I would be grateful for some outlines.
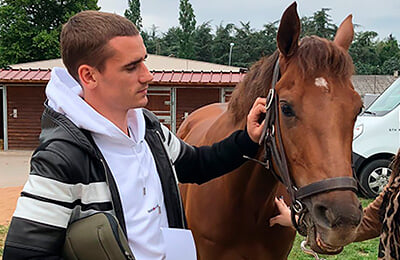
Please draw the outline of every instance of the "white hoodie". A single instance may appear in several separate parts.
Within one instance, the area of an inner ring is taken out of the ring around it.
[[[51,78],[46,88],[46,94],[51,108],[67,117],[78,127],[90,131],[95,141],[106,160],[116,181],[122,203],[126,225],[129,244],[137,260],[162,260],[165,256],[165,244],[162,238],[160,228],[167,227],[168,223],[160,180],[156,168],[155,162],[148,145],[144,139],[145,133],[145,122],[142,109],[132,109],[128,111],[128,125],[130,133],[130,138],[111,122],[96,111],[82,99],[83,92],[81,86],[69,74],[64,68],[53,68]]]

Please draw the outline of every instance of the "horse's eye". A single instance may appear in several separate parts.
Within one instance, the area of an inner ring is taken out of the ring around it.
[[[287,117],[293,117],[295,116],[295,112],[294,111],[290,105],[286,103],[283,104],[282,103],[280,107],[283,114],[284,115]]]

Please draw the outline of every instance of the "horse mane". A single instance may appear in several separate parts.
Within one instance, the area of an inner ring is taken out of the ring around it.
[[[304,37],[297,52],[297,66],[300,70],[302,78],[313,76],[330,75],[338,79],[348,79],[354,74],[354,67],[352,59],[348,52],[342,48],[339,47],[331,41],[317,36]]]
[[[332,42],[317,36],[310,36],[302,39],[295,55],[288,60],[289,63],[294,62],[298,69],[299,75],[303,80],[307,77],[316,77],[324,75],[329,75],[340,80],[350,78],[354,71],[354,66],[351,58],[347,51],[339,47]],[[234,115],[233,119],[235,123],[245,119],[250,110],[252,105],[257,97],[265,97],[270,88],[274,66],[280,52],[276,51],[268,57],[264,57],[251,66],[250,70],[242,81],[238,84],[233,92],[227,109]]]
[[[276,51],[268,57],[264,57],[251,66],[249,71],[244,78],[235,88],[232,94],[231,99],[229,102],[228,109],[233,114],[235,123],[245,119],[250,109],[256,98],[262,96],[266,96],[267,92],[270,88],[274,66],[280,52]]]

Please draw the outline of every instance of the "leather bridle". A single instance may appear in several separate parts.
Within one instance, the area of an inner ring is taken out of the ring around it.
[[[302,187],[297,187],[293,181],[289,173],[287,161],[279,124],[279,99],[277,94],[275,88],[280,76],[279,57],[275,63],[271,86],[267,96],[266,107],[266,111],[265,123],[263,133],[260,139],[260,144],[264,143],[265,152],[264,157],[264,162],[261,162],[274,176],[278,181],[283,183],[286,187],[291,199],[291,203],[292,221],[294,226],[301,235],[307,236],[307,225],[304,218],[308,210],[303,200],[318,194],[335,190],[349,190],[357,192],[358,188],[356,180],[352,177],[345,176],[341,177],[330,178],[315,182]],[[298,220],[296,220],[295,215],[298,215]]]

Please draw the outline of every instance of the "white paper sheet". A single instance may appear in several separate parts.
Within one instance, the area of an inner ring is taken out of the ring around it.
[[[193,236],[190,230],[179,229],[171,228],[161,228],[162,235],[164,240],[166,244],[166,260],[196,260],[197,258],[196,254],[196,250],[194,241]]]

